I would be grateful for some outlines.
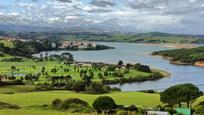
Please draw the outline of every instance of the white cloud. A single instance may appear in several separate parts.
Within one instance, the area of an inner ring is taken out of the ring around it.
[[[168,30],[172,30],[178,27],[181,28],[196,29],[194,28],[189,28],[189,25],[196,27],[196,26],[203,25],[204,7],[204,0],[131,0],[123,1],[123,5],[119,1],[111,0],[112,1],[104,0],[94,0],[89,3],[78,0],[60,0],[43,0],[39,0],[35,2],[24,2],[20,0],[17,2],[10,5],[10,7],[1,6],[0,11],[0,23],[13,23],[34,25],[49,26],[68,26],[66,25],[73,27],[86,26],[108,27],[113,29],[126,27],[137,30],[141,29],[144,30],[155,30],[159,29]]]

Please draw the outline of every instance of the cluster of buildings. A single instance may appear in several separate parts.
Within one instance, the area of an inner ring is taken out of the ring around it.
[[[84,49],[92,47],[96,47],[97,46],[96,42],[86,41],[61,41],[59,48],[63,49],[66,48],[73,48]]]

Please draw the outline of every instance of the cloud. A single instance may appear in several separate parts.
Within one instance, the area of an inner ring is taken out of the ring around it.
[[[93,5],[100,7],[110,7],[111,5],[111,7],[116,5],[116,3],[111,0],[92,0],[91,3]]]
[[[163,13],[167,15],[170,14],[182,15],[192,13],[201,13],[199,12],[204,11],[204,0],[129,0],[128,5],[130,7],[133,9],[138,10],[140,10],[152,12],[152,11],[157,12]]]
[[[67,3],[71,3],[73,1],[71,0],[56,0],[58,1]]]
[[[204,28],[199,26],[204,24],[204,0],[94,0],[90,1],[80,0],[34,0],[35,2],[30,1],[18,0],[18,2],[9,3],[11,4],[5,3],[7,4],[2,3],[0,6],[0,23],[6,23],[30,25],[46,26],[59,27],[91,27],[106,28],[116,30],[132,31],[136,32],[139,30],[152,30],[157,31],[161,30],[164,31],[187,32],[201,32]],[[200,30],[197,29],[198,25]]]
[[[55,0],[57,1],[67,3],[72,3],[72,0]],[[39,0],[31,0],[34,2],[41,1]],[[21,0],[17,0],[19,1]]]

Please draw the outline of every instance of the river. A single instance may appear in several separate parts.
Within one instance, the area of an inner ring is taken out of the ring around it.
[[[113,42],[115,43],[109,42],[102,42],[98,43],[101,44],[115,47],[115,49],[96,51],[68,51],[74,55],[74,59],[78,61],[86,61],[101,62],[112,63],[116,63],[120,60],[121,60],[125,63],[140,63],[148,65],[151,67],[161,69],[167,71],[171,73],[171,76],[160,80],[154,81],[150,81],[138,83],[128,83],[121,85],[120,84],[116,85],[111,85],[113,86],[121,87],[122,91],[134,91],[151,89],[156,90],[162,90],[168,88],[168,87],[176,84],[187,83],[192,83],[196,85],[203,91],[204,91],[204,68],[201,67],[189,66],[176,65],[170,64],[168,60],[165,60],[160,57],[150,55],[152,51],[157,51],[161,50],[170,49],[172,48],[167,47],[162,46],[164,45],[148,45],[132,43],[121,43]],[[50,54],[60,54],[67,51],[51,51],[47,53]],[[35,56],[39,56],[39,54],[34,54]],[[46,52],[42,52],[40,53],[44,53]]]

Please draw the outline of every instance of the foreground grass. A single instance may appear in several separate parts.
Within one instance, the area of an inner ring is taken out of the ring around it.
[[[18,105],[22,107],[37,105],[51,104],[52,100],[56,99],[57,98],[61,99],[74,98],[79,98],[83,100],[88,102],[91,105],[96,98],[100,96],[106,95],[112,97],[115,101],[117,104],[126,105],[130,105],[135,104],[133,105],[148,106],[156,106],[162,104],[160,101],[159,96],[158,94],[150,94],[138,92],[115,92],[107,94],[97,95],[83,94],[67,91],[46,91],[44,92],[33,92],[25,93],[7,94],[0,94],[0,101],[4,102]]]
[[[0,115],[14,115],[15,112],[15,115],[87,115],[89,114],[81,113],[73,113],[65,112],[50,110],[27,110],[25,109],[15,110],[3,109],[5,110],[0,110]]]
[[[108,94],[97,95],[85,94],[78,93],[67,91],[46,91],[44,92],[29,92],[25,93],[5,94],[0,94],[0,101],[3,102],[19,105],[22,108],[18,110],[10,110],[6,109],[0,110],[0,115],[13,115],[14,113],[17,115],[63,115],[68,114],[77,115],[81,115],[81,113],[75,113],[75,114],[67,112],[58,111],[51,108],[43,108],[42,105],[50,105],[52,101],[53,100],[57,98],[60,99],[75,98],[79,98],[87,102],[91,106],[93,102],[97,97],[106,95],[112,97],[118,105],[131,105],[133,104],[139,106],[144,106],[153,107],[162,104],[159,99],[159,95],[157,94],[150,94],[138,92],[115,92]],[[0,90],[2,89],[1,87]]]
[[[55,110],[50,107],[46,108],[42,107],[44,105],[51,105],[52,100],[57,99],[55,98],[61,99],[74,98],[78,98],[83,100],[87,102],[91,106],[93,102],[97,97],[106,95],[112,97],[118,105],[132,105],[141,106],[154,107],[158,105],[162,105],[164,104],[160,102],[160,95],[158,94],[151,94],[139,92],[114,92],[107,94],[94,95],[88,94],[77,93],[69,91],[46,91],[42,92],[35,92],[19,93],[15,92],[14,94],[0,94],[0,101],[12,104],[16,104],[22,108],[18,110],[14,110],[6,109],[0,110],[0,115],[13,115],[14,113],[17,115],[63,115],[68,114],[77,115],[81,115],[81,113],[76,113],[74,114],[67,111],[66,112],[60,111]],[[195,107],[199,102],[204,101],[204,95],[196,100],[195,101],[192,105],[192,107]],[[19,90],[13,89],[14,90],[18,91]],[[1,92],[2,88],[0,88]]]

